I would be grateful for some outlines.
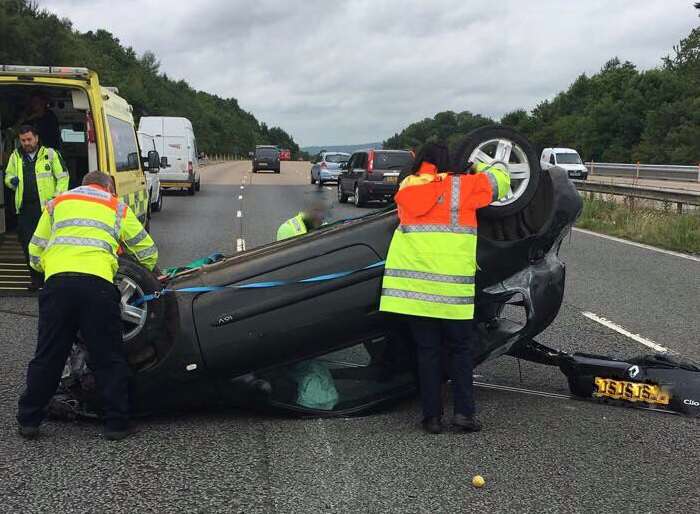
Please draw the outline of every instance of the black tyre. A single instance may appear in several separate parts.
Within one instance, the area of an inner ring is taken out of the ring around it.
[[[194,182],[193,181],[188,189],[188,195],[190,196],[194,196],[195,194],[196,186]]]
[[[359,186],[359,184],[355,184],[354,193],[354,205],[357,207],[362,207],[365,205],[367,201],[366,196],[362,191],[362,190]]]
[[[162,189],[159,193],[159,197],[157,202],[153,204],[152,205],[152,211],[154,212],[158,212],[162,211],[163,205],[163,193]]]
[[[337,196],[339,203],[347,203],[348,199],[348,195],[343,191],[341,182],[339,179],[337,189]]]
[[[129,258],[121,257],[115,281],[120,294],[120,305],[122,316],[122,334],[128,360],[130,365],[139,369],[155,363],[159,354],[165,351],[164,345],[168,345],[165,322],[168,298],[163,297],[143,303],[139,303],[138,299],[144,296],[161,290],[162,287],[155,274],[145,269]]]
[[[522,135],[510,128],[502,126],[487,126],[475,130],[468,134],[458,147],[453,159],[453,169],[457,171],[465,171],[469,162],[485,162],[489,164],[495,161],[507,163],[511,177],[511,190],[506,198],[480,210],[480,216],[492,219],[500,219],[514,214],[524,209],[531,201],[538,187],[542,172],[540,167],[539,158],[530,142]]]
[[[198,193],[201,189],[201,181],[197,181],[195,187],[195,188]]]
[[[312,185],[316,183],[316,181],[313,176],[313,173],[311,173],[310,183],[312,184]]]
[[[279,169],[278,169],[274,171],[276,172],[274,173],[278,174],[282,171]]]

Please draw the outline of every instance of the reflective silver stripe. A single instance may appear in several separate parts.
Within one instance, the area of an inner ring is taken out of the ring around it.
[[[427,272],[386,268],[383,276],[402,278],[416,279],[457,284],[474,284],[474,276],[455,276],[451,275]]]
[[[157,246],[153,245],[141,251],[137,252],[134,254],[139,260],[147,257],[155,253],[157,253]]]
[[[36,174],[37,179],[42,178],[53,178],[53,176],[52,172],[42,172]]]
[[[70,193],[75,194],[79,194],[96,197],[104,199],[111,199],[112,195],[108,192],[103,191],[87,186],[81,186],[70,191]]]
[[[460,177],[454,175],[450,177],[452,186],[451,191],[450,216],[452,226],[458,226],[459,216],[460,189],[461,183]]]
[[[67,227],[82,227],[97,228],[103,230],[116,239],[118,239],[118,237],[115,233],[113,228],[107,224],[100,221],[91,219],[80,218],[78,219],[73,219],[61,220],[54,225],[54,230]]]
[[[499,198],[499,189],[498,182],[495,176],[492,172],[488,171],[483,173],[487,176],[492,188],[492,201],[497,201]]]
[[[119,201],[116,211],[116,217],[114,229],[116,239],[119,239],[121,231],[121,227],[122,221],[126,213],[127,205]]]
[[[142,229],[137,235],[128,240],[124,241],[127,246],[132,246],[137,244],[147,237],[149,235],[148,234],[145,229]]]
[[[39,265],[40,263],[40,257],[30,255],[29,257],[30,263]]]
[[[292,224],[297,233],[303,232],[303,230],[297,218],[296,217],[289,220]]]
[[[35,235],[30,239],[30,244],[33,244],[42,248],[46,248],[47,247],[49,242],[47,239],[41,238]]]
[[[54,150],[51,148],[47,148],[47,151],[48,159],[52,161],[54,160]]]
[[[474,297],[463,297],[431,294],[390,288],[382,288],[382,295],[385,296],[424,301],[454,305],[469,305],[474,303]]]
[[[53,228],[54,220],[54,209],[55,205],[53,200],[51,200],[47,202],[46,207],[50,217],[50,223]]]
[[[425,233],[425,232],[448,233],[470,234],[475,235],[477,234],[477,229],[473,227],[458,226],[440,225],[434,224],[432,225],[400,225],[399,230],[404,233],[420,232]]]
[[[110,253],[113,253],[113,249],[111,245],[105,241],[94,238],[76,237],[55,237],[48,246],[51,247],[55,245],[80,246],[89,246],[103,249]]]
[[[58,180],[65,178],[67,178],[69,176],[68,173],[61,173],[57,175],[56,178]]]

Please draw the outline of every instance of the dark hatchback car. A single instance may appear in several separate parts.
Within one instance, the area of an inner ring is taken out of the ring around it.
[[[280,152],[278,148],[274,146],[257,146],[253,155],[252,172],[256,173],[261,170],[270,170],[280,174],[281,167],[280,166]]]
[[[398,188],[399,176],[402,171],[412,165],[414,156],[410,151],[402,150],[365,150],[353,153],[339,176],[337,194],[339,202],[344,203],[352,196],[357,207],[362,206],[372,200],[392,200]]]

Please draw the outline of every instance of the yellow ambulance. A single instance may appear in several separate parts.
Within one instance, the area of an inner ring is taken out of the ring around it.
[[[148,156],[155,162],[142,163],[131,107],[115,88],[101,86],[96,72],[80,67],[0,65],[0,164],[4,172],[10,153],[18,146],[17,128],[29,118],[28,113],[37,96],[51,117],[56,119],[58,123],[45,124],[51,132],[39,137],[55,142],[69,172],[71,188],[80,185],[83,177],[89,171],[100,170],[112,175],[118,196],[129,205],[143,223],[147,225],[150,214],[147,183],[143,167],[158,167],[157,155]],[[6,202],[0,223],[0,234],[14,226],[12,202]]]

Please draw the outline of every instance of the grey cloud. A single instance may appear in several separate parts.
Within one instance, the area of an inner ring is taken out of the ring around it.
[[[139,52],[154,50],[168,76],[186,79],[193,87],[238,99],[241,106],[269,124],[281,125],[302,144],[359,143],[384,139],[408,124],[446,109],[470,111],[496,117],[516,108],[531,108],[570,85],[580,73],[594,73],[612,56],[630,60],[642,68],[652,67],[698,22],[691,2],[640,2],[636,0],[523,1],[459,0],[427,2],[391,0],[306,1],[286,2],[271,0],[246,1],[201,0],[197,2],[82,0],[43,0],[42,5],[73,20],[78,30],[108,29]]]

